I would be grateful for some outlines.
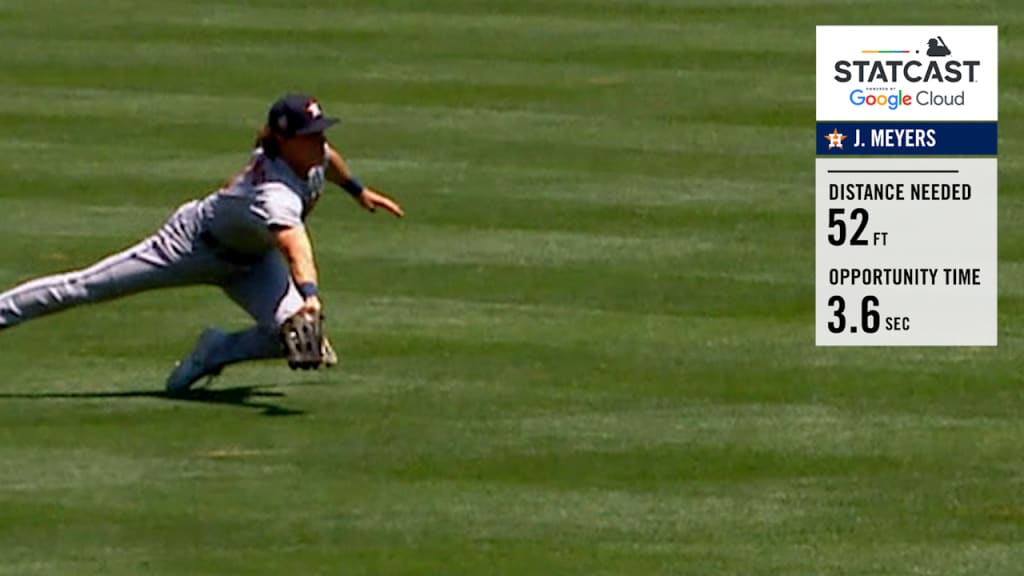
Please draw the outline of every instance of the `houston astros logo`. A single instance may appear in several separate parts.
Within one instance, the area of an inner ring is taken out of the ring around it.
[[[847,136],[838,132],[838,129],[834,129],[833,133],[829,134],[825,134],[824,138],[829,141],[828,149],[838,148],[839,149],[843,149],[842,141],[847,138]]]
[[[322,111],[319,105],[316,101],[310,101],[307,105],[306,109],[311,118],[318,118],[322,115]]]

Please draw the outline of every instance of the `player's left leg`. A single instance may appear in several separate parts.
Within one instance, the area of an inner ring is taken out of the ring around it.
[[[281,342],[281,324],[303,307],[303,300],[292,280],[288,267],[279,252],[271,249],[258,262],[232,274],[222,285],[226,294],[256,320],[256,326],[230,334],[214,329],[208,329],[201,334],[192,352],[178,364],[167,380],[167,391],[181,393],[203,377],[219,374],[224,367],[236,363],[253,360],[282,358],[286,355]],[[337,365],[337,355],[325,337],[325,366]]]
[[[257,322],[255,326],[230,334],[214,329],[204,330],[190,354],[178,364],[167,379],[166,386],[169,392],[183,392],[203,377],[218,374],[228,365],[244,361],[285,357],[280,338],[280,325],[302,307],[302,300],[292,281],[285,262],[275,249],[254,264],[238,270],[225,280],[222,287],[229,297],[249,313]]]
[[[221,366],[246,360],[284,357],[285,353],[281,341],[281,325],[303,307],[303,299],[293,281],[287,265],[280,253],[274,250],[267,253],[259,263],[242,273],[233,275],[223,288],[230,297],[256,320],[256,326],[228,336],[228,340],[215,356]],[[325,337],[325,365],[330,366],[337,364],[337,357]]]

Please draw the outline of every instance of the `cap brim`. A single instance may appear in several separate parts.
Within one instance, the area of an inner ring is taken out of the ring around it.
[[[322,132],[339,122],[339,118],[333,118],[321,116],[311,122],[301,130],[296,131],[296,135],[304,135]]]

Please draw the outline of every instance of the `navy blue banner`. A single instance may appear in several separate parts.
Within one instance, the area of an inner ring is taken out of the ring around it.
[[[832,157],[860,155],[890,156],[907,155],[970,155],[997,156],[997,122],[934,123],[928,122],[817,122],[817,156]]]

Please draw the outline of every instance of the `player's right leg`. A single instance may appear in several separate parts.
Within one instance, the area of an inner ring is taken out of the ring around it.
[[[223,265],[211,252],[197,249],[194,236],[199,220],[199,202],[194,201],[182,205],[168,219],[158,231],[139,243],[83,269],[44,277],[26,282],[0,294],[0,328],[7,328],[25,321],[80,305],[105,301],[156,288],[215,282],[224,275]]]
[[[158,236],[153,236],[121,252],[112,255],[84,269],[44,277],[26,282],[0,294],[0,328],[7,328],[38,317],[57,312],[75,306],[109,300],[151,289],[201,282],[205,272],[201,261],[175,260],[168,257]]]

